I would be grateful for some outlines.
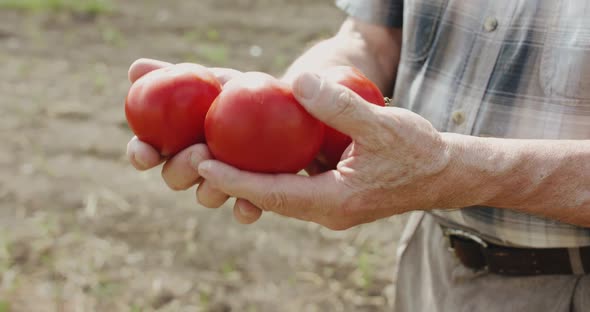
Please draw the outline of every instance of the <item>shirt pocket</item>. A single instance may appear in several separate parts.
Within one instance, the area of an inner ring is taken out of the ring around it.
[[[404,6],[404,18],[403,33],[404,39],[402,49],[402,56],[404,60],[412,62],[420,62],[425,60],[428,56],[431,50],[444,14],[444,12],[447,6],[448,0],[439,0],[419,1],[405,1]]]
[[[555,1],[558,8],[555,12],[555,16],[549,21],[540,66],[540,82],[546,96],[554,98],[562,98],[578,100],[590,100],[590,2],[578,0],[572,1]]]

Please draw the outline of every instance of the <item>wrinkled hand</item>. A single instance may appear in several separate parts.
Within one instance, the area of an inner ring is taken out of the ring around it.
[[[169,159],[163,159],[151,146],[134,138],[129,142],[127,152],[130,162],[139,170],[148,170],[164,162],[162,177],[172,190],[185,190],[197,184],[197,199],[204,207],[215,208],[222,206],[230,196],[238,198],[234,206],[234,215],[239,222],[246,224],[252,223],[259,219],[263,211],[270,211],[286,216],[321,224],[332,229],[341,230],[389,216],[415,210],[435,208],[442,194],[440,185],[449,182],[444,180],[450,156],[442,137],[427,120],[407,110],[389,107],[384,108],[369,104],[349,90],[339,85],[321,80],[317,75],[308,73],[296,78],[293,83],[294,94],[300,102],[310,113],[334,128],[352,137],[353,143],[346,152],[336,170],[326,171],[313,165],[307,170],[312,176],[286,174],[282,175],[270,175],[245,172],[214,160],[205,144],[197,144],[186,149]],[[132,82],[148,72],[171,64],[159,61],[142,59],[135,62],[129,70],[129,78]],[[230,69],[212,68],[219,80],[224,83],[239,72]]]
[[[322,80],[316,74],[306,73],[295,79],[293,83],[294,94],[302,105],[314,116],[336,129],[352,137],[353,143],[345,153],[337,169],[310,176],[288,174],[276,175],[260,174],[242,171],[215,160],[202,160],[198,167],[199,176],[207,180],[207,187],[237,198],[234,212],[237,218],[246,223],[253,223],[260,215],[262,210],[274,212],[286,216],[318,223],[332,229],[340,230],[411,210],[423,210],[435,208],[442,194],[450,161],[449,151],[441,135],[427,120],[407,110],[396,108],[371,105],[345,87]]]
[[[162,176],[167,185],[173,190],[177,191],[186,190],[199,183],[197,190],[197,196],[201,205],[211,208],[216,208],[221,206],[228,200],[229,196],[215,188],[209,183],[201,178],[197,170],[200,162],[213,158],[205,144],[197,144],[189,147],[169,159],[165,159],[150,145],[134,137],[129,142],[127,146],[127,156],[131,164],[137,169],[142,171],[151,169],[163,163]],[[147,73],[160,68],[173,65],[169,63],[155,60],[145,59],[141,59],[134,62],[129,69],[129,80],[133,83]],[[222,68],[210,68],[222,85],[241,72],[232,69]],[[257,209],[251,209],[249,217],[238,219],[243,223],[248,223],[257,220],[260,216],[261,211]]]

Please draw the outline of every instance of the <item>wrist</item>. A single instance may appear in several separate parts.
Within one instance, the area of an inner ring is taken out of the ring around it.
[[[436,209],[455,209],[478,205],[484,205],[493,198],[500,190],[496,188],[500,185],[496,180],[502,175],[501,165],[504,155],[497,150],[492,149],[485,138],[464,135],[452,133],[440,133],[450,159],[449,163],[438,179],[439,184],[436,205]]]

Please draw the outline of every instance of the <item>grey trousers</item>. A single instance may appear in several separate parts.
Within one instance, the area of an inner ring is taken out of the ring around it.
[[[586,312],[590,311],[590,275],[576,276],[557,275],[551,276],[519,277],[508,277],[482,272],[476,272],[463,266],[448,249],[449,245],[435,219],[424,212],[415,212],[409,219],[399,244],[398,251],[399,261],[396,270],[396,287],[395,312],[482,311],[509,311]]]

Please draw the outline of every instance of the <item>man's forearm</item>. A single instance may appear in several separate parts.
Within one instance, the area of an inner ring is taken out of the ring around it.
[[[449,151],[452,158],[450,166],[443,178],[448,184],[441,201],[450,207],[457,208],[475,205],[482,205],[510,209],[590,228],[590,140],[524,140],[483,138],[454,134],[442,134],[449,145]]]
[[[342,26],[339,32],[333,37],[320,42],[316,44],[296,59],[286,72],[283,79],[289,81],[303,71],[321,72],[322,69],[342,65],[354,66],[360,70],[378,86],[384,94],[389,95],[392,90],[401,47],[401,30],[387,29],[380,26],[372,25],[351,19],[348,19]]]

